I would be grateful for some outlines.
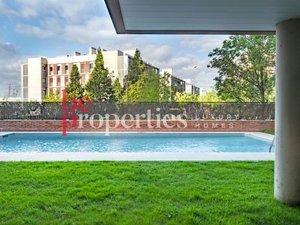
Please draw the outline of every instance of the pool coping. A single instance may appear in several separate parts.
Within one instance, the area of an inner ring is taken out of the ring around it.
[[[18,152],[16,153],[0,153],[0,161],[4,162],[15,161],[273,161],[275,156],[274,152],[202,152],[160,152],[96,152]],[[272,135],[260,132],[125,132],[128,133],[189,133],[213,134],[242,134],[256,138],[271,141],[274,139],[274,135]],[[0,136],[9,135],[15,133],[42,133],[40,132],[1,132]],[[86,133],[98,133],[105,134],[105,132],[83,132]],[[60,133],[58,132],[41,132],[44,133]],[[72,133],[84,133],[82,132],[69,132]],[[125,133],[123,132],[110,132],[113,133]]]

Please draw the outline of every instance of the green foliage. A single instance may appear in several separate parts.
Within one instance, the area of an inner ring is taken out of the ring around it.
[[[195,94],[181,93],[177,92],[175,95],[174,100],[175,102],[182,103],[192,103],[190,102],[196,103],[194,102],[199,102],[200,95]]]
[[[120,83],[118,78],[117,78],[114,83],[113,86],[115,98],[116,101],[119,102],[121,101],[123,92],[123,89]]]
[[[276,43],[275,36],[263,36],[248,35],[244,36],[232,36],[227,40],[224,41],[222,47],[214,49],[208,56],[212,58],[209,67],[218,69],[219,76],[215,78],[216,84],[215,86],[218,94],[223,100],[229,101],[248,102],[246,101],[266,103],[272,100],[272,92],[274,92],[275,80],[275,48]]]
[[[141,76],[139,80],[128,88],[123,97],[123,101],[126,102],[169,102],[171,99],[171,91],[169,86],[167,86],[165,79],[152,71],[149,71],[149,73],[146,73]]]
[[[73,65],[70,74],[70,81],[67,87],[66,88],[67,97],[70,99],[76,98],[80,98],[83,97],[84,89],[80,83],[80,76],[79,71],[77,65]]]
[[[217,94],[215,91],[209,91],[204,94],[205,95],[200,95],[200,102],[222,102],[222,100]]]
[[[275,102],[275,94],[276,94],[275,90],[275,86],[274,86],[272,91],[271,92],[268,96],[269,101],[271,102]]]
[[[113,101],[114,99],[114,92],[111,78],[109,77],[109,73],[107,69],[104,68],[104,62],[102,53],[100,49],[98,49],[97,56],[95,62],[95,66],[85,87],[87,96],[91,98],[95,101],[104,102]]]
[[[194,224],[203,225],[300,225],[300,208],[287,206],[276,201],[273,196],[274,162],[248,162],[102,162],[96,161],[94,162],[20,162],[0,163],[1,199],[0,224],[41,224],[45,225],[56,224],[87,224],[126,225],[133,224],[144,225],[148,224],[155,225],[190,225]]]
[[[61,102],[62,100],[59,94],[52,92],[51,92],[46,96],[44,97],[43,102]]]
[[[171,75],[169,73],[165,72],[162,76],[158,75],[160,78],[160,94],[163,100],[162,101],[162,102],[166,102],[173,101],[174,95],[174,93],[170,85],[169,79]],[[152,73],[156,74],[156,73],[152,71]]]
[[[125,89],[128,89],[130,85],[131,85],[137,82],[138,80],[142,75],[145,71],[145,65],[141,57],[140,51],[136,49],[135,54],[132,60],[129,64],[128,75],[127,74],[124,81],[124,85]]]
[[[261,132],[274,135],[275,133],[274,129],[265,129],[261,131]]]
[[[222,102],[222,100],[217,94],[215,91],[210,91],[203,95],[194,94],[180,93],[176,93],[174,100],[175,102],[184,103],[209,103],[207,102],[213,103],[218,102]]]

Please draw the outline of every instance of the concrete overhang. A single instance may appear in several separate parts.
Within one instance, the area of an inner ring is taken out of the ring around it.
[[[284,20],[296,18],[300,18],[300,0],[105,0],[108,9],[117,33],[120,34],[264,34],[275,33],[275,28],[276,24]]]

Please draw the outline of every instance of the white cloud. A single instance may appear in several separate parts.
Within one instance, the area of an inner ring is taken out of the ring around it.
[[[20,78],[19,80],[20,72],[20,65],[24,58],[20,56],[17,50],[12,44],[5,42],[0,42],[0,80],[1,78],[0,87],[0,96],[7,96],[8,92],[8,87],[10,84],[12,88],[16,90],[20,90]]]
[[[63,22],[58,18],[49,18],[41,20],[38,26],[29,24],[19,24],[15,27],[15,31],[19,33],[30,37],[42,39],[47,38],[61,38],[61,39],[79,43],[89,46],[102,47],[108,49],[132,49],[138,47],[133,43],[137,43],[136,39],[136,35],[117,35],[114,29],[112,22],[109,17],[103,17],[94,16],[81,21],[81,23]]]
[[[7,15],[16,15],[16,12],[12,9],[6,6],[5,2],[3,1],[5,0],[0,0],[0,14]]]
[[[93,17],[80,24],[72,24],[66,25],[64,33],[64,35],[66,38],[74,40],[83,43],[99,42],[101,39],[116,38],[117,38],[117,35],[116,35],[113,27],[109,18],[103,17]]]
[[[24,7],[22,7],[21,11],[21,15],[25,18],[33,18],[38,16],[39,15],[37,10],[36,10],[33,8],[26,6]]]
[[[140,45],[139,48],[142,53],[143,58],[147,61],[156,66],[160,68],[173,68],[173,74],[178,77],[184,79],[191,79],[192,83],[201,87],[211,87],[214,83],[213,79],[217,74],[216,70],[211,69],[206,67],[209,63],[209,59],[207,58],[201,60],[198,55],[188,54],[184,54],[175,56],[171,46],[167,45],[149,44],[144,46]]]
[[[109,49],[121,49],[121,50],[137,48],[141,50],[143,58],[152,64],[161,68],[172,67],[175,75],[182,78],[191,79],[196,84],[200,86],[211,86],[216,75],[215,71],[207,68],[208,60],[207,56],[209,52],[216,47],[220,46],[226,36],[194,36],[188,35],[175,37],[170,35],[170,42],[161,42],[160,38],[151,38],[154,36],[130,35],[117,35],[103,2],[91,0],[27,0],[16,0],[18,9],[11,9],[0,0],[0,12],[4,10],[11,13],[15,13],[14,16],[21,18],[21,22],[16,25],[15,30],[19,33],[31,37],[43,39],[48,38],[55,38],[80,43],[89,46],[94,46]]]
[[[115,47],[131,47],[132,45],[127,43],[134,38],[134,35],[130,37],[120,35],[116,35],[113,25],[104,3],[100,1],[88,0],[29,0],[13,0],[17,6],[16,8],[10,9],[8,5],[0,4],[3,8],[17,11],[16,16],[20,18],[22,22],[18,22],[15,29],[18,33],[31,37],[42,38],[54,37],[90,45],[100,45],[104,42],[109,45],[104,48]]]
[[[171,47],[167,45],[151,45],[147,45],[140,47],[144,59],[145,59],[154,65],[160,68],[173,68],[173,75],[183,79],[191,79],[191,83],[192,83],[201,87],[210,87],[214,85],[214,78],[217,74],[216,70],[208,68],[206,67],[209,63],[209,58],[201,59],[200,60],[199,56],[191,54],[186,54],[174,56],[173,52]]]
[[[99,2],[92,0],[48,0],[14,0],[19,7],[18,11],[20,12],[20,16],[27,18],[33,18],[40,17],[40,15],[47,17],[58,17],[61,19],[68,21],[79,22],[83,19],[85,19],[89,12],[99,6]]]
[[[183,36],[181,41],[181,45],[184,47],[189,48],[207,53],[213,50],[213,49],[221,46],[223,41],[229,36],[221,35],[208,35],[198,36],[192,35],[194,36]]]
[[[42,29],[40,27],[31,25],[23,24],[17,24],[15,28],[16,32],[23,34],[30,37],[46,38],[50,37],[54,35],[54,33],[48,30]]]
[[[174,74],[174,75],[184,79],[191,79],[191,82],[196,85],[200,87],[209,87],[213,86],[214,83],[213,78],[217,75],[216,71],[211,69],[207,68],[209,61],[208,59],[202,59],[202,60],[197,57],[193,55],[182,55],[184,56],[176,57],[171,59],[168,64],[173,68]]]
[[[146,61],[159,66],[169,61],[172,56],[172,49],[170,46],[166,45],[161,45],[150,44],[146,45],[140,45],[140,49],[142,50],[142,57],[144,57]]]

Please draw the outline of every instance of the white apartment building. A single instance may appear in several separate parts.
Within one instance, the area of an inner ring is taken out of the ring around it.
[[[200,94],[200,89],[202,89],[198,87],[191,84],[191,80],[189,79],[185,79],[185,92],[189,94]]]
[[[185,92],[185,81],[173,75],[173,71],[172,68],[165,68],[160,71],[161,76],[162,75],[164,75],[166,73],[170,75],[168,78],[168,85],[173,88],[171,89],[175,92]]]
[[[96,57],[97,52],[96,48],[90,47],[88,54],[82,54],[78,52],[74,52],[74,54],[60,57],[49,58],[45,57],[29,58],[26,64],[21,64],[21,93],[23,101],[42,101],[44,96],[52,92],[62,95],[62,92],[66,87],[69,81],[69,76],[71,69],[74,64],[78,67],[81,77],[81,84],[84,85],[86,84],[92,71]],[[125,79],[124,78],[128,73],[129,64],[133,57],[135,50],[121,51],[117,50],[111,51],[102,50],[104,61],[104,65],[108,70],[113,81],[118,77],[122,86]],[[151,64],[144,62],[148,70],[153,70],[157,73],[159,73],[159,69]]]
[[[166,73],[171,75],[169,78],[169,84],[175,92],[184,92],[190,94],[199,94],[201,89],[191,84],[191,80],[189,79],[182,79],[177,77],[173,75],[173,71],[172,68],[165,68],[161,70],[160,73],[162,75]]]

